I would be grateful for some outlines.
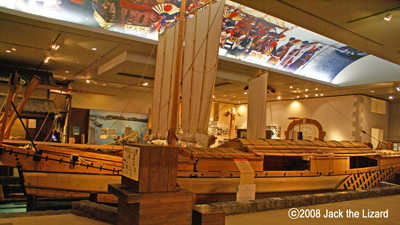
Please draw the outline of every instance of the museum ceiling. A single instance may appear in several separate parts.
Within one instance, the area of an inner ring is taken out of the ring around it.
[[[225,25],[222,32],[229,37],[221,43],[215,93],[215,100],[223,102],[242,103],[247,101],[246,88],[248,79],[261,70],[271,69],[268,84],[268,101],[288,99],[309,98],[355,94],[362,94],[387,100],[391,95],[396,100],[400,99],[400,92],[396,90],[400,83],[400,6],[400,1],[364,1],[360,0],[348,1],[334,0],[312,1],[277,0],[271,1],[254,0],[250,1],[238,0],[235,2],[226,1]],[[77,17],[61,10],[74,6],[63,5],[56,9],[54,5],[32,5],[34,1],[26,1],[26,7],[36,7],[34,12],[8,1],[8,5],[0,5],[0,50],[0,64],[11,65],[49,71],[60,81],[71,80],[77,83],[84,83],[103,87],[131,89],[137,87],[146,91],[152,91],[155,67],[156,43],[154,35],[146,36],[140,34],[136,36],[116,32],[121,26],[107,17],[105,5],[90,5],[99,14],[92,17]],[[120,0],[121,12],[126,13],[137,10],[137,5],[128,5],[128,1]],[[240,42],[231,43],[244,34],[254,43],[249,47]],[[4,8],[9,7],[71,22],[56,20]],[[134,24],[135,15],[126,14],[122,24]],[[164,3],[164,8],[152,8],[159,15],[169,15],[166,11],[168,4]],[[296,52],[292,50],[296,50],[298,55],[307,52],[309,57],[292,57]],[[99,33],[99,25],[108,29]],[[383,20],[390,13],[391,21]],[[244,4],[257,10],[238,5]],[[156,14],[148,14],[150,20]],[[140,17],[138,22],[146,23]],[[287,51],[282,47],[289,46]],[[138,26],[130,26],[131,30]]]

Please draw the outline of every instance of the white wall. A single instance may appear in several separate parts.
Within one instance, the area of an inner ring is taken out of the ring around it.
[[[326,134],[325,140],[354,140],[353,133],[354,128],[352,123],[353,119],[354,105],[356,98],[353,96],[346,96],[342,97],[317,98],[309,99],[305,99],[290,101],[281,101],[269,102],[267,105],[267,126],[277,125],[281,127],[281,139],[285,138],[284,133],[291,122],[288,118],[291,117],[308,118],[316,120],[320,122]],[[244,116],[237,118],[236,123],[239,128],[247,128],[247,105],[237,105],[237,112]]]
[[[112,88],[105,88],[98,86],[93,85],[77,84],[73,84],[72,87],[74,89],[83,90],[92,92],[109,94],[113,96],[98,94],[87,93],[73,92],[72,103],[72,107],[76,108],[95,109],[99,110],[116,111],[120,112],[124,111],[124,108],[127,107],[125,112],[133,113],[137,113],[148,114],[148,110],[152,103],[152,99],[153,95],[152,92],[137,91],[131,90]]]
[[[397,99],[397,101],[390,101],[389,106],[389,115],[388,134],[388,139],[389,141],[393,141],[400,142],[400,103]]]
[[[387,102],[385,111],[387,112],[384,114],[377,113],[371,112],[371,97],[363,96],[358,96],[359,101],[361,104],[363,108],[360,112],[360,118],[362,129],[367,133],[365,134],[361,134],[361,142],[372,142],[371,137],[372,132],[372,128],[381,129],[383,130],[383,139],[382,139],[378,141],[383,141],[387,140],[388,134],[389,109],[388,102]],[[374,144],[374,148],[376,147]]]

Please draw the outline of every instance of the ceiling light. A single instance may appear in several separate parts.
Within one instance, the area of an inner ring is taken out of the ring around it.
[[[10,50],[15,51],[16,51],[16,48],[13,48]]]
[[[323,96],[322,92],[320,95],[321,96]]]
[[[384,18],[384,20],[389,21],[392,19],[392,16],[389,12]]]
[[[372,90],[371,93],[372,93],[376,92]]]
[[[55,44],[51,46],[52,49],[57,50],[58,50],[60,46],[59,45],[55,45]]]
[[[7,53],[11,53],[11,51],[10,50],[6,50]]]
[[[247,95],[247,92],[245,90],[244,94]]]
[[[400,91],[400,86],[396,87],[396,90],[399,91]]]
[[[50,57],[46,57],[46,59],[45,59],[44,63],[48,63],[48,62],[50,59]]]
[[[298,99],[300,96],[297,96]]]
[[[148,86],[148,82],[146,82],[142,84],[144,85],[142,86]]]
[[[290,89],[293,89],[293,86],[290,86]]]
[[[308,92],[308,89],[305,89],[305,92]]]
[[[103,86],[106,86],[106,84],[103,84]]]
[[[86,80],[86,83],[90,83],[90,80]]]
[[[389,96],[389,99],[393,99],[394,97],[393,96]]]
[[[315,94],[316,97],[318,97],[318,94]]]
[[[318,89],[319,88],[315,88],[316,92]]]
[[[308,96],[309,95],[305,95],[306,99]]]
[[[67,70],[67,71],[64,72],[68,74],[71,72]]]
[[[278,96],[277,99],[280,100],[281,98],[281,96]]]
[[[215,95],[213,95],[213,98],[215,98]]]
[[[93,47],[92,50],[95,51],[98,49]]]
[[[233,96],[233,98],[236,98],[236,96]]]

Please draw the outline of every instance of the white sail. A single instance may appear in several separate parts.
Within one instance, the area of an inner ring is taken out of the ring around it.
[[[179,140],[190,142],[195,142],[205,147],[209,146],[212,139],[207,133],[217,66],[218,60],[218,48],[221,29],[224,1],[222,0],[214,3],[207,7],[196,12],[193,17],[185,20],[185,32],[181,84],[182,82],[182,94],[181,129],[177,136]],[[171,105],[172,89],[180,87],[173,87],[172,78],[176,64],[170,64],[176,57],[176,49],[172,46],[176,46],[177,34],[177,26],[174,26],[159,35],[159,43],[157,55],[156,75],[153,105],[153,122],[151,139],[166,139],[169,128],[169,119],[171,115],[169,106]],[[169,39],[175,37],[175,40]]]
[[[266,112],[267,90],[267,83],[268,75],[269,71],[255,76],[249,80],[248,103],[247,131],[247,139],[251,139],[266,138]]]
[[[183,68],[182,93],[182,132],[177,136],[180,140],[199,143],[202,147],[208,147],[212,139],[207,133],[211,109],[212,99],[216,75],[218,59],[218,52],[219,40],[221,32],[221,24],[223,12],[224,1],[219,1],[207,8],[198,12],[196,16],[186,21],[185,31],[185,42]]]

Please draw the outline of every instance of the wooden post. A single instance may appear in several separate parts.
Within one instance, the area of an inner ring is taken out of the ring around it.
[[[25,92],[24,97],[18,105],[17,109],[18,113],[21,113],[25,105],[28,101],[31,95],[36,88],[39,83],[40,79],[40,77],[36,76],[34,76],[28,86]],[[11,118],[9,124],[7,124],[5,132],[5,137],[9,138],[10,137],[11,129],[14,124],[16,119],[17,119],[17,114],[14,112],[11,116]]]
[[[13,94],[13,91],[11,87],[9,90],[9,92],[6,101],[4,113],[2,117],[2,123],[0,133],[0,144],[1,146],[4,140],[4,135],[7,124],[8,117],[8,113],[10,106],[10,102],[12,98]]]
[[[179,31],[178,36],[177,53],[176,68],[174,80],[174,89],[172,103],[171,127],[169,131],[168,138],[168,142],[169,146],[172,146],[174,147],[178,144],[176,143],[177,139],[175,133],[177,130],[178,117],[179,99],[179,93],[180,79],[182,67],[182,60],[184,33],[184,26],[185,12],[186,0],[181,0],[180,16],[179,21]]]

